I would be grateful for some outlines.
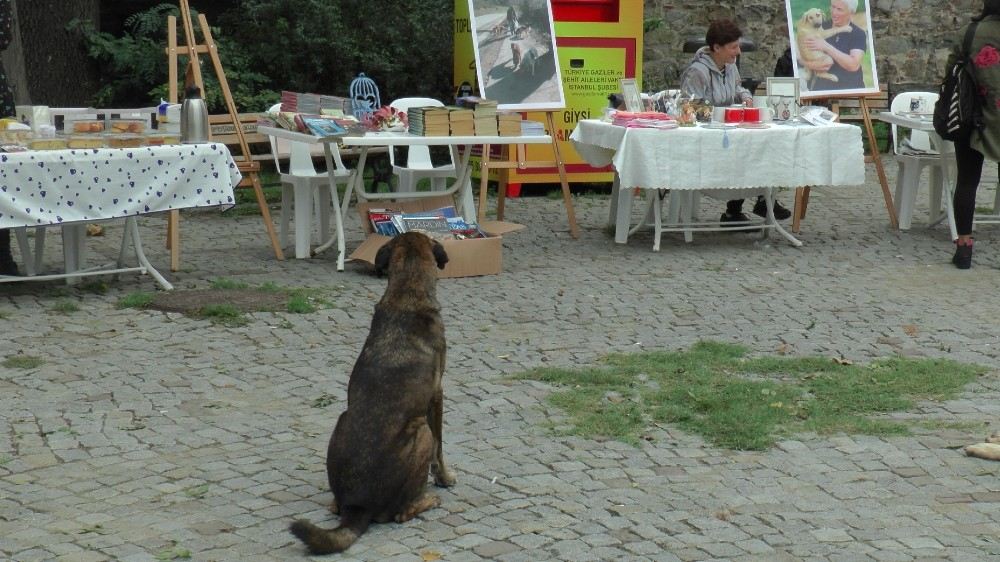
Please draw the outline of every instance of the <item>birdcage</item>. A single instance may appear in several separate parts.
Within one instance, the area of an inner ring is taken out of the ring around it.
[[[374,81],[366,76],[364,73],[360,73],[351,83],[349,89],[353,115],[361,121],[368,117],[376,110],[381,107],[378,88]]]

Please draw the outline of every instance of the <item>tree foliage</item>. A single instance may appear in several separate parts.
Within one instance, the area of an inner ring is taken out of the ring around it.
[[[240,111],[258,111],[277,101],[280,89],[347,96],[350,81],[361,71],[376,81],[384,103],[401,96],[427,96],[448,99],[452,94],[453,52],[453,0],[246,0],[220,16],[212,30],[234,99]],[[176,4],[164,3],[128,17],[124,35],[116,37],[78,22],[86,34],[89,54],[101,67],[104,78],[95,105],[112,106],[146,105],[166,95],[166,15],[179,15]],[[206,57],[202,57],[207,101],[212,112],[223,111],[221,95]]]

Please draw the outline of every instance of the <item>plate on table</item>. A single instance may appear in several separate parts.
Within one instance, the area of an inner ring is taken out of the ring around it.
[[[904,112],[900,114],[907,117],[928,121],[933,119],[933,112]]]
[[[738,125],[739,128],[748,129],[766,129],[771,127],[771,124],[762,122],[745,122]]]
[[[737,127],[737,124],[727,123],[710,122],[710,123],[699,124],[701,128],[710,129],[733,129]]]

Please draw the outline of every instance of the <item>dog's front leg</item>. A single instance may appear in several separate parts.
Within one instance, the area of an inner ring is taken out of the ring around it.
[[[457,478],[447,469],[443,455],[443,440],[442,436],[443,414],[443,399],[442,378],[444,370],[444,354],[442,353],[438,363],[438,375],[436,379],[436,387],[429,407],[428,420],[435,443],[435,449],[431,465],[431,471],[434,476],[435,485],[442,487],[449,487],[455,484]]]

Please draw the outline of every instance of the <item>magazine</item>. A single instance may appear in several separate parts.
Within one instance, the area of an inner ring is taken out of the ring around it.
[[[347,134],[347,130],[334,118],[326,116],[317,115],[299,114],[296,118],[297,123],[301,123],[301,132],[307,132],[319,137],[327,137]]]
[[[803,121],[818,126],[830,126],[836,123],[837,114],[824,107],[814,106],[805,106],[799,109],[799,118]]]

